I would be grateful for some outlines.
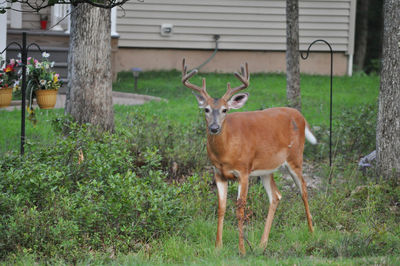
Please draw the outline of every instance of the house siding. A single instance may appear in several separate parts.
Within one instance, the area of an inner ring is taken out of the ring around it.
[[[22,28],[24,29],[28,29],[33,30],[40,29],[40,15],[46,15],[49,20],[50,16],[50,8],[46,8],[40,11],[40,13],[34,11],[26,4],[22,4],[22,12],[23,10],[22,17]]]
[[[220,35],[219,44],[219,50],[243,50],[282,51],[286,50],[286,18],[285,13],[286,1],[244,0],[215,0],[211,1],[185,0],[147,0],[143,2],[129,1],[124,5],[124,9],[118,11],[117,30],[120,36],[119,47],[143,48],[198,49],[214,49],[215,45],[213,36],[216,34]],[[331,43],[334,50],[339,52],[352,53],[353,45],[353,37],[355,0],[339,0],[335,1],[321,0],[299,0],[300,49],[305,50],[311,42],[317,39],[324,39]],[[160,26],[165,23],[173,25],[173,35],[166,37],[160,35]],[[312,50],[326,51],[324,44],[316,44]]]

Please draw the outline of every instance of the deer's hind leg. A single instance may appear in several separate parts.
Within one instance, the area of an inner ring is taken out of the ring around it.
[[[259,247],[266,248],[268,241],[269,235],[271,228],[274,216],[280,200],[281,199],[281,195],[277,187],[272,174],[264,176],[261,177],[261,179],[264,187],[268,195],[270,204],[263,234],[261,238],[260,245],[261,246]]]
[[[247,199],[248,189],[248,184],[249,178],[248,174],[244,175],[244,174],[240,175],[239,176],[239,181],[240,189],[236,205],[237,207],[236,214],[238,222],[239,240],[239,251],[241,255],[245,255],[246,251],[245,252],[244,241],[244,233],[243,229],[244,219],[245,208]]]
[[[287,167],[291,176],[300,190],[302,198],[305,208],[306,215],[309,229],[310,233],[314,231],[312,221],[312,217],[309,209],[308,198],[307,188],[306,183],[302,175],[302,160],[301,163],[296,164],[292,162],[291,163],[287,163]]]

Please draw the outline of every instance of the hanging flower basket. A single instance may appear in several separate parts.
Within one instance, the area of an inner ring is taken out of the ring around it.
[[[7,107],[10,105],[12,99],[12,95],[13,89],[11,88],[0,88],[0,108]]]
[[[53,109],[56,103],[56,99],[58,90],[54,89],[55,90],[37,90],[35,91],[37,103],[41,109]]]
[[[38,60],[30,57],[27,61],[27,91],[29,102],[28,106],[28,110],[33,118],[34,112],[32,106],[32,101],[35,96],[37,103],[41,109],[53,109],[56,103],[57,93],[61,85],[58,74],[51,70],[54,66],[54,62],[49,62],[47,58],[51,55],[43,51],[42,56],[43,60],[41,62]]]
[[[9,106],[11,102],[12,98],[13,89],[18,90],[19,86],[19,80],[18,69],[20,65],[17,60],[13,59],[6,61],[0,54],[0,108]]]

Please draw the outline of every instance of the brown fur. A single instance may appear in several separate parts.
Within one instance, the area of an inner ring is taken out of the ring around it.
[[[225,178],[234,179],[230,171],[235,170],[248,174],[255,170],[270,170],[278,168],[281,165],[289,158],[297,158],[303,153],[304,140],[305,120],[301,114],[295,109],[282,107],[283,108],[272,108],[261,111],[244,112],[228,114],[222,126],[221,134],[215,135],[208,134],[207,147],[208,155],[213,165],[222,173]],[[295,130],[292,122],[294,120],[299,130]],[[302,160],[297,163],[302,164]]]

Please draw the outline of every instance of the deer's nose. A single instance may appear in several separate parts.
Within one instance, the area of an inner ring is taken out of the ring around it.
[[[213,125],[210,125],[209,130],[210,128],[210,132],[214,134],[219,132],[220,128],[219,125],[215,124],[211,124]]]

